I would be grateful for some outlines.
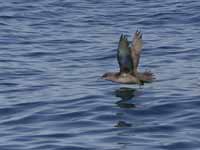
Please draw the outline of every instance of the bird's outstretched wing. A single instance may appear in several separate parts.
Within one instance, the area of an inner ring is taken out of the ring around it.
[[[119,41],[117,52],[117,58],[119,65],[120,69],[120,73],[131,73],[133,70],[133,61],[131,55],[131,50],[129,46],[129,43],[126,37],[127,36],[125,36],[122,34]]]
[[[137,70],[139,63],[141,52],[143,46],[142,33],[138,31],[136,31],[134,35],[133,42],[132,40],[131,53],[133,63],[133,67],[134,73],[137,73]]]

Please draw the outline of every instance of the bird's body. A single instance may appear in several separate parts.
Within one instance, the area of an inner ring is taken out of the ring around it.
[[[136,31],[131,46],[129,46],[129,43],[127,39],[124,35],[121,35],[118,46],[117,53],[117,58],[120,69],[120,71],[115,73],[105,73],[102,77],[103,79],[108,80],[115,82],[126,84],[142,84],[145,82],[151,82],[154,78],[152,73],[147,71],[143,73],[138,72],[137,68],[138,68],[141,53],[142,45],[143,47],[142,35],[140,32]]]
[[[107,73],[102,76],[104,79],[119,83],[126,84],[142,84],[142,83],[138,78],[134,76],[129,73],[123,73],[115,72],[117,73],[112,72],[108,72],[110,73]]]

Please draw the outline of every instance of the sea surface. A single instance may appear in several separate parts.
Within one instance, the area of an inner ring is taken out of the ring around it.
[[[0,150],[200,150],[200,0],[195,0],[115,0],[109,1],[101,0],[0,0]],[[154,82],[142,86],[119,84],[104,80],[100,77],[106,72],[119,71],[116,55],[116,51],[120,35],[125,33],[131,41],[134,33],[137,29],[143,32],[144,47],[139,67],[140,71],[149,70],[155,74],[156,78]]]

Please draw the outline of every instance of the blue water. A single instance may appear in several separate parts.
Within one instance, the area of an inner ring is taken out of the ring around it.
[[[125,0],[106,1],[88,0],[16,0],[2,1],[0,3],[0,150],[7,150],[138,150],[200,150],[200,144],[200,41],[200,2],[196,0],[184,0],[180,1],[174,0]],[[127,34],[130,40],[137,28],[143,32],[144,46],[140,67],[141,72],[146,69],[150,70],[156,75],[156,79],[153,83],[142,86],[134,85],[124,85],[102,80],[100,76],[106,72],[118,70],[116,55],[117,44],[121,33]]]

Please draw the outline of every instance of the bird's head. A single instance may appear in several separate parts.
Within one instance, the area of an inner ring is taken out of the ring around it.
[[[108,72],[109,73],[105,73],[102,77],[102,79],[114,81],[112,80],[115,80],[117,76],[116,77],[116,73]]]

